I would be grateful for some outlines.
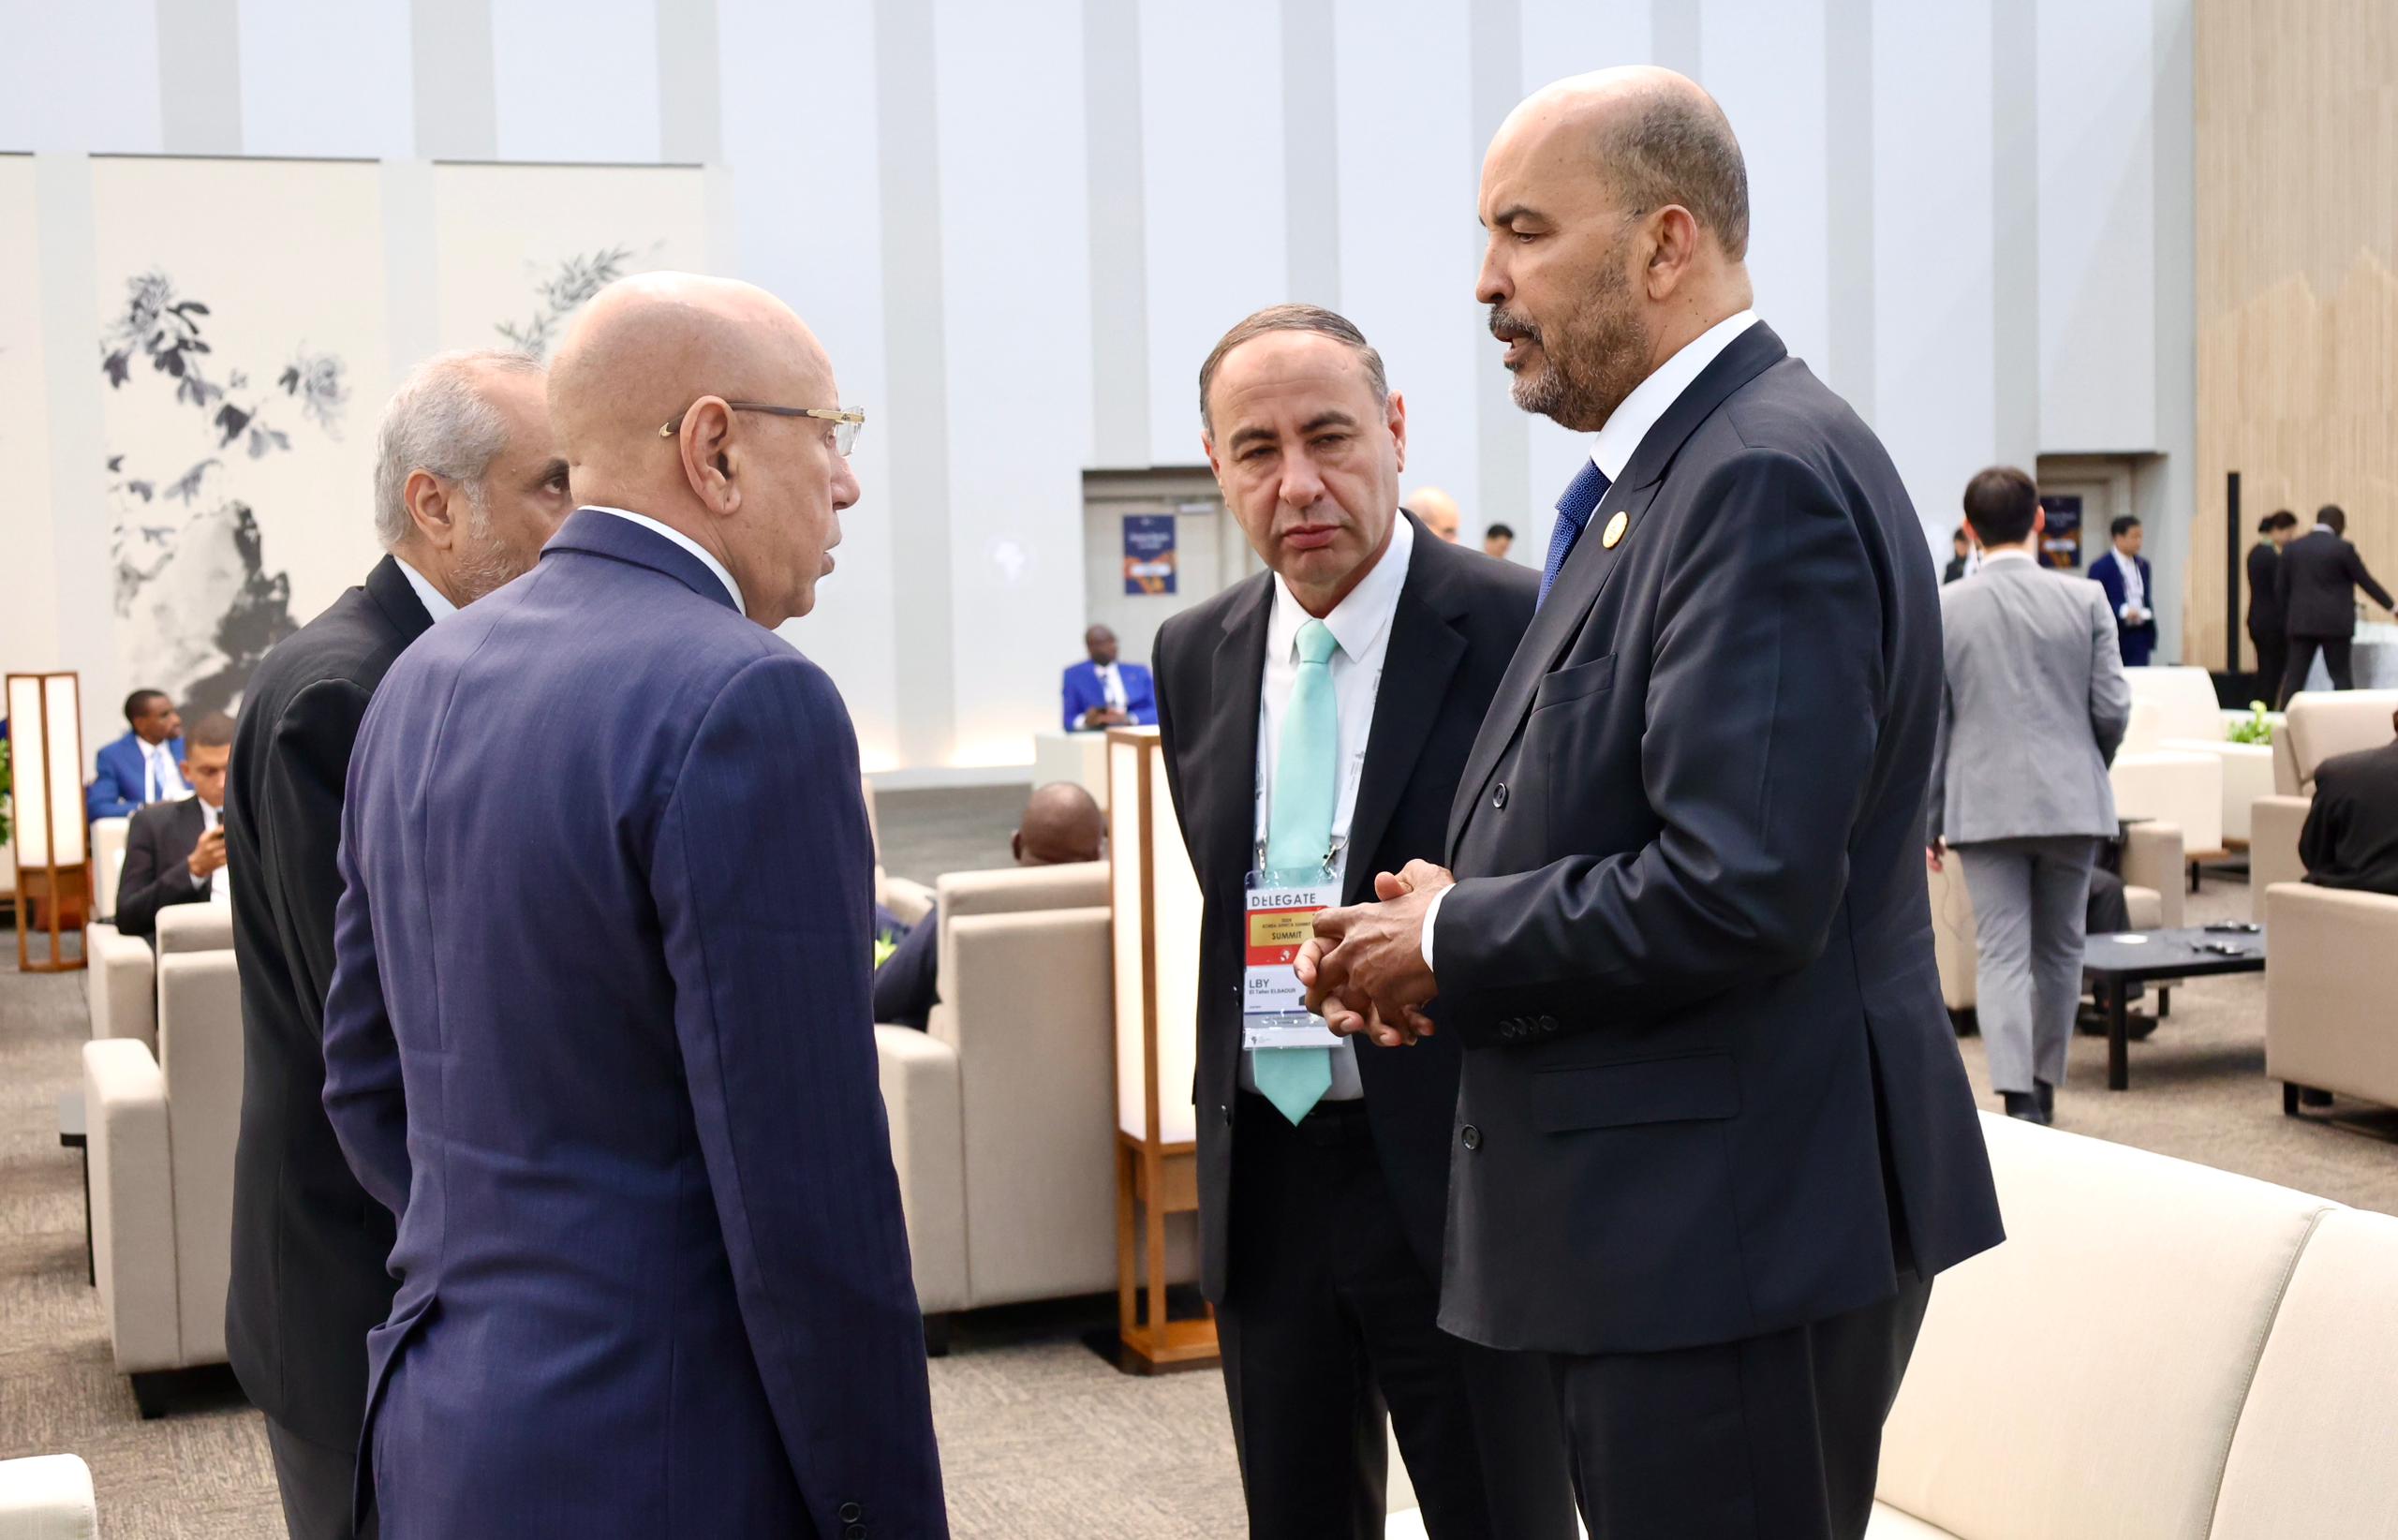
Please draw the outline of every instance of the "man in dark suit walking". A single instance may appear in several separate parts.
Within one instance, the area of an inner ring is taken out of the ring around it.
[[[1298,969],[1338,1027],[1396,1046],[1432,1029],[1464,1046],[1442,1321],[1471,1340],[1545,1356],[1572,1443],[1585,1522],[1610,1539],[1861,1536],[1871,1513],[1880,1433],[1938,1271],[2001,1238],[1994,1194],[1969,1088],[1938,990],[1920,843],[1940,691],[1936,576],[1904,487],[1873,435],[1749,311],[1747,183],[1739,146],[1718,106],[1682,76],[1643,67],[1561,81],[1517,109],[1485,159],[1481,213],[1490,235],[1479,287],[1522,406],[1596,437],[1560,506],[1539,609],[1476,738],[1449,822],[1450,871],[1425,862],[1375,879],[1380,902],[1323,914]]]
[[[2257,659],[2257,697],[2271,702],[2278,697],[2287,668],[2287,627],[2280,591],[2280,556],[2296,534],[2297,518],[2291,511],[2282,509],[2263,518],[2257,526],[2258,540],[2246,556],[2246,578],[2250,598],[2246,627]]]
[[[326,1014],[326,1107],[361,1182],[398,1221],[392,1313],[369,1340],[364,1476],[388,1540],[488,1534],[537,1540],[684,1535],[945,1538],[923,1338],[878,1075],[869,999],[873,867],[852,728],[834,684],[772,628],[808,613],[858,488],[846,456],[864,414],[842,407],[825,353],[788,308],[749,285],[658,272],[596,295],[555,358],[549,400],[581,500],[529,575],[430,632],[391,669],[362,727],[343,829],[335,978]]]
[[[2288,649],[2279,704],[2286,706],[2290,697],[2303,689],[2317,655],[2321,653],[2333,690],[2353,689],[2352,644],[2356,623],[2356,590],[2361,588],[2386,611],[2393,608],[2391,595],[2368,572],[2358,551],[2346,540],[2346,514],[2337,505],[2327,505],[2318,510],[2315,528],[2283,549],[2278,573],[2278,593],[2287,620]]]
[[[389,1215],[368,1200],[343,1156],[322,1106],[324,1005],[333,980],[334,909],[342,888],[335,862],[351,750],[366,706],[393,661],[436,621],[527,569],[565,511],[566,474],[550,429],[540,365],[518,353],[447,353],[420,365],[388,403],[378,434],[375,496],[376,535],[388,553],[363,581],[270,652],[251,677],[236,739],[225,835],[233,881],[233,930],[244,1012],[244,1088],[234,1171],[234,1217],[227,1326],[229,1359],[250,1399],[264,1413],[289,1527],[294,1540],[349,1535],[359,1435],[366,1395],[366,1334],[386,1318],[393,1288],[385,1267],[394,1234]]]
[[[2316,792],[2301,835],[2300,851],[2309,882],[2323,886],[2398,896],[2398,740],[2378,748],[2342,754],[2324,761],[2315,775]],[[2393,731],[2398,731],[2398,714],[2393,715]]]
[[[2127,515],[2115,518],[2110,526],[2111,550],[2092,563],[2087,575],[2102,586],[2116,619],[2121,663],[2125,667],[2145,667],[2152,658],[2158,632],[2154,615],[2152,566],[2139,555],[2145,534],[2139,519]]]
[[[193,795],[176,801],[152,804],[138,810],[129,822],[114,924],[123,934],[154,939],[157,911],[166,907],[209,901],[229,890],[221,819],[235,725],[223,713],[211,713],[193,723],[185,738],[181,772]]]
[[[1349,321],[1316,306],[1282,305],[1255,313],[1227,333],[1200,371],[1204,445],[1228,504],[1266,570],[1166,622],[1155,649],[1168,783],[1204,897],[1199,979],[1197,1086],[1203,1284],[1214,1304],[1252,1537],[1366,1540],[1384,1532],[1385,1403],[1431,1536],[1538,1540],[1573,1533],[1562,1444],[1538,1375],[1442,1333],[1435,1321],[1458,1053],[1446,1039],[1426,1053],[1393,1054],[1339,1042],[1302,1016],[1290,1029],[1316,1040],[1292,1046],[1246,1046],[1244,1026],[1271,1018],[1244,1007],[1252,970],[1247,898],[1252,883],[1337,890],[1339,903],[1366,897],[1373,873],[1439,849],[1449,803],[1475,728],[1532,613],[1533,575],[1433,538],[1397,500],[1406,445],[1404,400],[1386,387],[1382,360]]]

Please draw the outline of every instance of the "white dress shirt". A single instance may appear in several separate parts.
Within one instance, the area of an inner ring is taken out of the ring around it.
[[[2145,591],[2138,558],[2117,550],[2114,554],[2116,566],[2123,581],[2124,599],[2118,615],[2129,624],[2134,612],[2145,610]]]
[[[191,792],[180,771],[170,745],[165,743],[154,744],[143,741],[141,746],[145,766],[145,793],[142,799],[143,804],[178,800]]]
[[[1719,355],[1760,319],[1754,310],[1745,309],[1720,321],[1686,344],[1633,389],[1616,407],[1592,441],[1591,459],[1611,483],[1620,480],[1631,458],[1658,422]],[[1427,970],[1434,970],[1434,927],[1446,889],[1435,896],[1426,911],[1420,947]]]
[[[437,622],[456,612],[456,606],[408,561],[394,555],[393,559],[407,581],[433,620]]]
[[[659,535],[691,554],[707,567],[720,582],[733,600],[735,610],[747,616],[746,602],[735,580],[721,561],[690,537],[658,520],[623,509],[600,505],[584,505],[591,510],[619,517]]]
[[[1340,771],[1332,824],[1331,867],[1336,887],[1345,880],[1348,855],[1347,838],[1357,798],[1396,607],[1404,585],[1415,538],[1411,523],[1400,515],[1381,560],[1323,620],[1339,647],[1327,663],[1334,693]],[[1310,616],[1279,575],[1275,578],[1262,679],[1261,716],[1255,773],[1253,865],[1261,862],[1270,825],[1273,776],[1283,721],[1297,675],[1297,634]],[[1332,1050],[1332,1082],[1325,1100],[1355,1100],[1363,1094],[1353,1041],[1345,1040]],[[1239,1075],[1243,1089],[1256,1090],[1252,1055],[1245,1050]]]

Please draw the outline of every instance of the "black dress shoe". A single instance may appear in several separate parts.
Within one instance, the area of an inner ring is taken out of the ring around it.
[[[2040,1116],[2040,1121],[2044,1124],[2052,1124],[2056,1088],[2050,1083],[2035,1079],[2035,1099]]]
[[[2050,1126],[2051,1119],[2050,1114],[2041,1107],[2035,1095],[2024,1093],[2002,1092],[2006,1115],[2010,1118],[2028,1121],[2042,1126]]]

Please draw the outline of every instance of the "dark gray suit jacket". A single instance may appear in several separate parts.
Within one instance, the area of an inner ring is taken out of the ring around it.
[[[2002,1234],[1981,1133],[1937,982],[1921,843],[1941,666],[1935,573],[1903,485],[1872,432],[1758,323],[1715,359],[1648,434],[1596,511],[1502,684],[1459,784],[1449,834],[1456,874],[1432,936],[1445,1029],[1465,1045],[1442,1324],[1492,1347],[1601,1354],[1725,1342],[1828,1318],[1891,1296],[1902,1266],[1928,1275],[1996,1243]],[[1621,511],[1629,527],[1612,549],[1602,533]]]
[[[152,805],[136,810],[128,825],[114,922],[121,933],[148,939],[154,935],[157,911],[164,907],[207,901],[211,894],[192,882],[187,863],[204,829],[204,814],[196,795]]]
[[[2317,639],[2347,639],[2355,631],[2355,590],[2361,588],[2385,609],[2392,608],[2391,596],[2365,568],[2353,543],[2319,526],[2284,549],[2277,570],[2277,593],[2289,636]]]

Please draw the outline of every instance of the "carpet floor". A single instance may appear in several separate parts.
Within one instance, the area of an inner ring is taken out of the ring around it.
[[[112,1362],[96,1294],[85,1281],[81,1155],[57,1144],[57,1099],[80,1085],[80,1044],[89,1032],[81,975],[28,976],[0,972],[0,1458],[73,1450],[92,1464],[110,1540],[260,1540],[282,1533],[261,1422],[222,1377],[194,1384],[170,1416],[144,1423]],[[1121,1375],[1083,1345],[1082,1333],[1113,1321],[1110,1299],[969,1315],[930,1375],[954,1530],[959,1540],[1107,1536],[1114,1540],[1211,1540],[1242,1533],[1242,1507],[1218,1374],[1206,1370],[1147,1380]],[[2118,1096],[2103,1091],[2104,1042],[2077,1038],[2059,1125],[2322,1193],[2348,1204],[2398,1212],[2398,1146],[2338,1127],[2283,1118],[2278,1088],[2263,1077],[2261,979],[2204,981],[2175,991],[2169,1020],[2132,1051],[2133,1089]],[[893,794],[881,802],[886,857],[892,869],[927,881],[942,869],[1002,864],[1023,790]],[[2193,922],[2246,914],[2246,889],[2224,884],[2193,900]],[[1963,1056],[1988,1105],[1979,1041],[1966,1038]]]

